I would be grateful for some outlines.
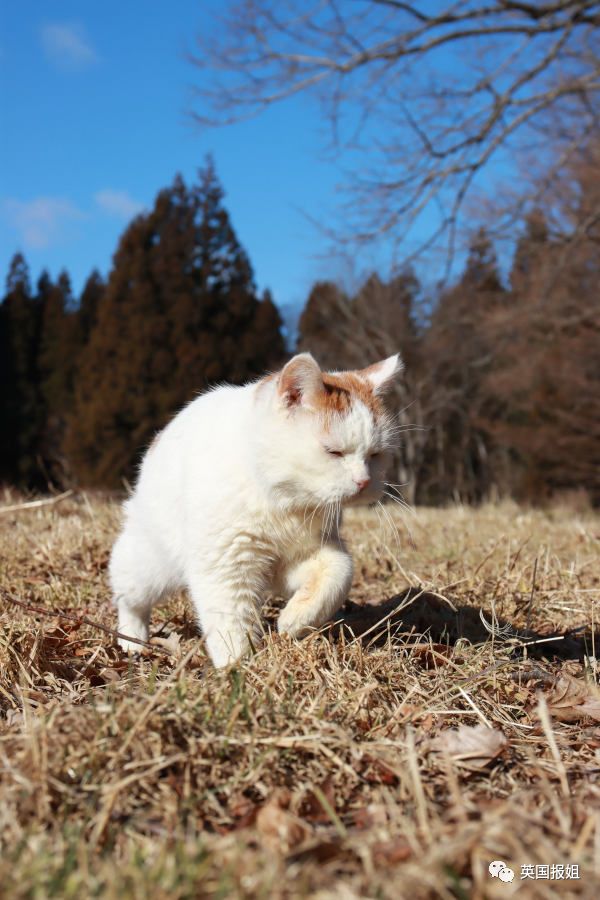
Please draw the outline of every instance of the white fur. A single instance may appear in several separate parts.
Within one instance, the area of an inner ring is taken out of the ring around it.
[[[125,523],[111,555],[110,578],[119,614],[119,630],[132,637],[147,639],[151,608],[175,589],[188,588],[214,665],[223,667],[239,658],[260,635],[260,606],[269,591],[289,598],[279,620],[279,630],[297,637],[325,623],[346,600],[352,577],[352,561],[337,531],[342,503],[374,501],[381,492],[389,425],[384,419],[377,424],[367,407],[358,401],[347,416],[335,418],[328,431],[312,407],[310,393],[320,387],[305,372],[317,363],[306,353],[292,360],[280,375],[240,387],[219,387],[194,400],[173,419],[146,452],[134,492],[125,505]],[[397,368],[397,363],[382,362],[386,378]],[[297,383],[297,392],[283,391],[282,383],[287,372],[287,385]],[[135,651],[138,645],[121,640],[123,648]],[[359,484],[369,478],[372,483],[360,492]],[[327,451],[344,452],[340,458]]]

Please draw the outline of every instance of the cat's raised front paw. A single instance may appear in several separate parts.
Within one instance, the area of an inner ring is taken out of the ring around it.
[[[278,632],[296,638],[301,638],[306,636],[316,629],[313,623],[307,620],[306,610],[299,609],[292,605],[288,604],[282,611],[278,620]]]

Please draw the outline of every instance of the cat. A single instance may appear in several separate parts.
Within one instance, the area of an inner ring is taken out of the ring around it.
[[[214,666],[225,667],[246,654],[260,637],[259,606],[268,593],[288,598],[278,620],[278,631],[299,638],[327,622],[344,602],[349,592],[353,570],[352,559],[339,533],[340,511],[345,504],[372,504],[382,495],[386,466],[395,431],[392,418],[385,409],[381,397],[403,367],[398,354],[358,371],[323,372],[309,352],[295,355],[280,371],[244,386],[218,386],[190,402],[156,437],[144,455],[134,492],[124,505],[125,522],[111,553],[109,573],[121,634],[147,641],[151,609],[174,590],[188,588]],[[140,648],[138,644],[121,639],[122,648],[133,653]]]

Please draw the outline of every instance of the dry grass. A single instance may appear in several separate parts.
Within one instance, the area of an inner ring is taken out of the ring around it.
[[[106,561],[120,516],[112,501],[72,495],[58,504],[0,514],[2,636],[0,645],[0,894],[14,898],[390,897],[596,896],[600,867],[600,707],[595,682],[594,601],[600,597],[600,519],[588,511],[525,511],[511,505],[478,509],[420,510],[408,520],[417,546],[411,549],[399,516],[400,545],[372,512],[354,513],[345,528],[358,560],[353,600],[333,629],[297,644],[271,634],[252,659],[227,673],[211,671],[183,597],[161,610],[152,624],[182,636],[173,656],[153,651],[135,661],[125,661],[106,634],[76,622],[28,613],[9,602],[11,596],[53,611],[71,610],[114,627],[105,580]],[[523,865],[579,864],[580,880],[520,880]],[[487,863],[500,858],[517,872],[512,886],[489,877]]]

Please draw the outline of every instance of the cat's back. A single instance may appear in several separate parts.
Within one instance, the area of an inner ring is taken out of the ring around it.
[[[239,458],[245,445],[244,436],[247,432],[252,411],[254,383],[242,386],[223,385],[210,390],[196,398],[179,411],[165,428],[157,434],[148,449],[142,462],[137,488],[138,493],[162,485],[161,492],[189,492],[192,480],[197,484],[199,474],[202,482],[211,483],[229,467],[233,458]]]
[[[125,505],[126,518],[148,533],[160,533],[160,543],[179,546],[184,543],[186,529],[192,521],[198,526],[197,516],[206,521],[212,517],[216,509],[234,505],[236,496],[240,493],[239,484],[244,478],[244,434],[253,403],[253,384],[240,387],[224,386],[210,390],[196,398],[176,414],[167,426],[157,434],[144,455],[134,492]]]
[[[209,390],[192,401],[177,414],[158,437],[157,448],[162,446],[164,453],[178,447],[183,453],[189,448],[195,456],[198,452],[205,452],[213,448],[218,448],[221,455],[225,448],[223,442],[232,436],[240,433],[246,426],[252,403],[254,383],[241,386],[224,385]]]

